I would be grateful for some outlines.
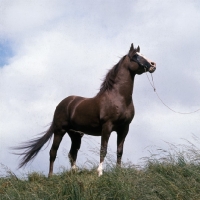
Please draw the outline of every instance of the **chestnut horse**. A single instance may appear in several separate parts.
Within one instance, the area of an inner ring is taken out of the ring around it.
[[[116,131],[117,135],[117,165],[121,167],[121,157],[122,159],[124,141],[129,129],[129,126],[134,116],[134,107],[132,98],[134,78],[136,74],[141,74],[147,71],[151,73],[155,71],[156,67],[156,64],[143,56],[140,52],[139,46],[135,49],[132,43],[129,52],[111,69],[109,71],[105,77],[105,79],[101,85],[100,90],[96,96],[92,98],[88,98],[77,96],[69,96],[61,101],[56,108],[52,124],[46,133],[41,137],[32,140],[25,143],[21,146],[14,149],[19,150],[26,150],[22,153],[17,154],[19,155],[23,155],[19,168],[25,165],[35,157],[45,143],[54,135],[53,143],[50,152],[50,159],[49,176],[51,176],[53,172],[53,167],[57,152],[61,141],[66,131],[71,139],[71,148],[69,152],[69,157],[72,169],[76,169],[76,160],[78,151],[81,145],[82,135],[87,134],[95,136],[101,136],[100,159],[100,163],[97,170],[100,177],[103,172],[103,164],[107,151],[108,140],[112,131]]]

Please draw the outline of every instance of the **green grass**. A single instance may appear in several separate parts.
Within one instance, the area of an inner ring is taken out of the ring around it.
[[[79,172],[65,171],[53,176],[49,179],[42,174],[35,172],[28,174],[26,178],[18,179],[13,173],[8,171],[8,175],[4,177],[0,178],[0,199],[2,199],[47,200],[51,199],[58,200],[66,199],[77,200],[86,200],[111,199],[128,200],[132,199],[137,200],[183,200],[200,200],[200,154],[198,148],[191,144],[189,146],[173,147],[173,150],[166,151],[158,150],[156,155],[152,155],[144,160],[143,166],[137,167],[129,164],[122,168],[115,168],[112,163],[108,165],[103,175],[99,178],[96,171],[96,166],[92,169],[79,169]]]

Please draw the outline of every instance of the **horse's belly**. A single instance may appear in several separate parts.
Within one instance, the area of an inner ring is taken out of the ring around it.
[[[97,116],[93,115],[90,115],[92,114],[87,112],[83,113],[82,112],[80,113],[76,112],[76,113],[71,119],[70,125],[74,127],[73,128],[79,131],[81,131],[85,133],[85,134],[94,135],[96,136],[101,135],[101,128],[100,121]]]
[[[101,136],[101,126],[99,125],[94,125],[93,123],[89,124],[82,123],[79,121],[78,123],[74,121],[71,122],[71,127],[73,130],[83,132],[85,134],[96,136]]]

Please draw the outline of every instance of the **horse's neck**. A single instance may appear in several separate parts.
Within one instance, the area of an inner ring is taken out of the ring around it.
[[[128,104],[131,100],[132,102],[132,97],[134,81],[135,76],[133,73],[132,76],[129,70],[125,68],[121,68],[118,73],[116,77],[116,82],[114,86],[114,88],[115,92],[119,93],[120,96],[124,96],[123,97]]]

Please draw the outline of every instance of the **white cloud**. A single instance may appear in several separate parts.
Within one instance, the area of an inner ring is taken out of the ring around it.
[[[8,37],[11,37],[16,39],[22,37],[30,35],[31,32],[35,32],[35,30],[46,28],[48,28],[54,21],[55,20],[63,15],[64,9],[64,8],[61,4],[56,1],[34,1],[30,0],[26,1],[21,0],[15,1],[6,1],[4,0],[0,2],[1,4],[1,16],[3,16],[1,19],[1,35]]]
[[[131,42],[141,46],[141,51],[144,55],[157,63],[157,69],[153,76],[158,93],[167,104],[177,110],[186,111],[194,110],[200,106],[199,101],[200,97],[198,93],[200,68],[198,68],[200,50],[199,29],[200,8],[197,2],[182,1],[182,3],[171,1],[165,1],[161,3],[157,1],[128,1],[124,2],[112,1],[106,2],[99,1],[83,3],[59,1],[15,1],[12,2],[1,1],[0,39],[11,41],[14,56],[10,58],[8,64],[0,69],[0,89],[1,93],[0,116],[0,161],[15,171],[17,164],[16,158],[8,153],[8,147],[30,139],[36,134],[45,130],[44,126],[52,120],[55,107],[63,98],[72,94],[91,97],[97,93],[104,75],[120,58],[128,52]],[[198,121],[199,113],[189,116],[180,116],[171,112],[164,107],[153,92],[145,75],[136,76],[133,97],[136,109],[136,115],[131,125],[130,131],[125,144],[124,160],[129,159],[135,162],[146,153],[145,147],[151,145],[165,146],[162,141],[174,142],[180,138],[188,138],[191,133],[198,134],[199,130]],[[32,170],[41,170],[46,172],[48,168],[48,149],[41,152],[31,166]],[[84,140],[78,160],[80,165],[92,154],[88,149],[87,141],[94,141],[94,146],[98,145],[100,138],[94,138],[87,136]],[[57,169],[66,162],[63,153],[63,149],[69,149],[70,141],[66,135],[60,149],[56,163]],[[112,134],[109,144],[112,151],[116,151],[116,135]],[[94,157],[98,160],[98,156]]]

